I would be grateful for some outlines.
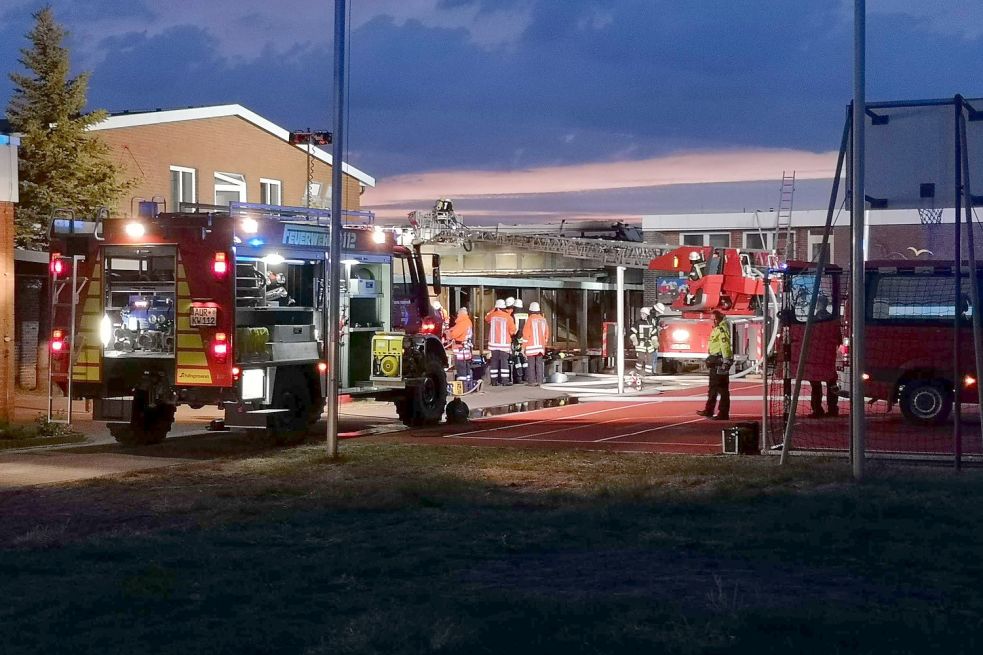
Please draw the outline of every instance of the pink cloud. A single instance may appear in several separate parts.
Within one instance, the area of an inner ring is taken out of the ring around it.
[[[437,197],[466,198],[576,192],[692,184],[780,180],[783,171],[795,171],[797,179],[826,179],[832,177],[836,158],[836,152],[817,153],[788,149],[745,149],[707,152],[689,152],[642,160],[594,163],[546,167],[509,171],[483,171],[479,170],[443,171],[401,175],[379,180],[376,188],[367,190],[363,199],[364,206],[381,210],[387,206],[429,206]]]

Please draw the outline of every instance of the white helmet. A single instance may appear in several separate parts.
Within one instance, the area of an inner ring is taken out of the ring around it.
[[[498,309],[505,309],[506,307],[506,301],[501,299],[497,299],[495,303],[495,308]]]
[[[508,297],[505,301],[505,306],[508,307],[513,307],[515,304],[515,298],[513,297]]]
[[[640,309],[640,313],[643,318],[647,318],[649,316],[650,312],[651,311],[649,307],[643,307]]]
[[[514,307],[518,309],[522,309],[523,307],[523,301],[520,299],[516,299],[514,303]]]
[[[467,315],[468,313],[468,308],[465,306],[461,306],[458,310],[458,315]]]
[[[668,310],[664,304],[665,303],[658,302],[653,306],[653,310],[658,314],[663,314]]]
[[[540,312],[540,306],[538,302],[532,301],[534,302],[531,302],[529,307],[529,311],[535,313]]]
[[[432,307],[437,310],[441,310],[442,308],[441,304],[438,299],[434,299],[431,303]]]

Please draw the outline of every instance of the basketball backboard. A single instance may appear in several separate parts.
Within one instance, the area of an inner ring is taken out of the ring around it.
[[[955,201],[955,100],[949,99],[888,103],[869,103],[866,118],[865,192],[873,208],[906,209],[952,208]],[[965,110],[971,193],[978,197],[983,195],[983,99],[965,99],[969,107]]]

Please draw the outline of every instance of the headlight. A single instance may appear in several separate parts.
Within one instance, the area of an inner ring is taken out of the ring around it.
[[[690,337],[690,332],[686,329],[677,329],[672,332],[672,340],[678,342],[683,342],[688,341]]]
[[[101,341],[104,347],[108,347],[113,337],[113,329],[112,322],[108,315],[104,315],[100,323],[100,330],[99,332]]]

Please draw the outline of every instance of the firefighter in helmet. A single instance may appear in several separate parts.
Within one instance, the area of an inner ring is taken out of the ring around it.
[[[466,388],[471,381],[471,362],[473,355],[472,351],[474,331],[473,326],[467,307],[462,306],[458,311],[454,325],[446,330],[446,335],[450,343],[455,365],[456,380],[464,381]]]
[[[524,309],[522,299],[515,299],[513,306],[513,317],[516,327],[516,332],[513,338],[512,364],[511,369],[513,382],[518,383],[525,382],[528,377],[528,359],[522,346],[523,338],[523,330],[529,315]]]
[[[653,308],[645,306],[640,309],[640,320],[629,330],[629,340],[636,353],[636,372],[652,375],[654,372],[654,358],[658,336],[658,317],[653,315]]]

